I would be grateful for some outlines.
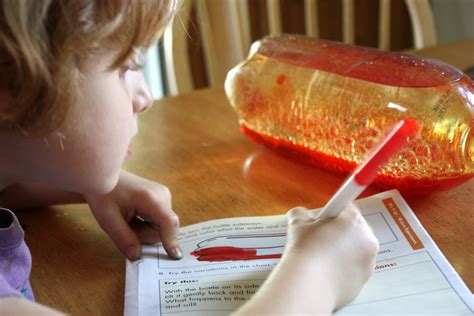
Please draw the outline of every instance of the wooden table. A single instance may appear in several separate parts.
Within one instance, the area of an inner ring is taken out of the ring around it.
[[[141,117],[141,132],[134,142],[134,155],[126,164],[125,169],[167,185],[173,193],[174,210],[179,214],[182,226],[217,218],[235,216],[279,214],[296,205],[304,205],[311,208],[322,206],[342,183],[343,177],[287,159],[251,142],[239,133],[236,115],[230,107],[222,89],[196,91],[189,94],[157,101],[152,109]],[[118,315],[123,313],[125,260],[98,225],[85,205],[68,205],[42,209],[21,211],[17,213],[21,222],[27,225],[26,238],[33,256],[32,284],[38,301],[74,315]],[[474,291],[474,179],[450,191],[420,197],[406,197],[407,201],[431,236],[471,290]],[[417,54],[440,58],[462,69],[474,64],[474,39],[423,50]],[[364,195],[377,193],[381,190],[371,186]]]

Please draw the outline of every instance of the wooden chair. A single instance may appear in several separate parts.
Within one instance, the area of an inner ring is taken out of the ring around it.
[[[229,70],[247,56],[251,42],[249,10],[249,0],[178,0],[177,13],[174,20],[165,31],[163,39],[163,49],[165,64],[165,72],[168,94],[173,95],[179,94],[194,90],[192,67],[189,55],[196,54],[189,47],[189,41],[195,41],[200,37],[203,54],[204,65],[208,86],[212,87],[222,85]],[[436,38],[433,14],[428,0],[405,0],[413,30],[414,48],[421,48],[436,44]],[[391,0],[372,0],[379,1],[378,35],[378,49],[390,50],[390,32]],[[346,43],[355,44],[355,34],[356,28],[354,14],[354,0],[342,0],[342,40]],[[318,0],[304,0],[305,35],[319,38],[318,11]],[[269,34],[277,34],[282,32],[282,16],[280,8],[280,0],[260,0],[265,2]],[[198,38],[188,33],[193,29],[199,28]],[[191,16],[194,11],[196,16]]]

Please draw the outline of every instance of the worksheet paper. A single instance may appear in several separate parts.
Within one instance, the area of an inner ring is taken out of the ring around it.
[[[285,243],[286,221],[283,216],[231,218],[205,222],[182,228],[179,239],[185,257],[180,261],[170,260],[161,245],[145,246],[140,260],[134,262],[126,261],[125,315],[225,315],[235,310],[253,295],[279,260]],[[408,205],[395,189],[356,201],[365,218],[373,229],[380,244],[380,248],[374,273],[355,300],[335,313],[341,315],[358,313],[374,315],[381,314],[438,314],[473,315],[473,298],[472,294],[423,228]],[[307,280],[314,283],[318,280]]]

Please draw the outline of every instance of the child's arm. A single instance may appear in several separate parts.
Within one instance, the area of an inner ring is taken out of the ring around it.
[[[328,314],[353,300],[372,273],[375,265],[375,257],[378,251],[378,242],[369,226],[354,206],[350,206],[335,219],[316,223],[313,215],[302,208],[293,209],[289,213],[288,240],[282,259],[256,294],[234,314],[236,315],[257,314],[275,315],[304,314]]]
[[[53,316],[62,315],[66,315],[58,311],[37,303],[32,302],[28,300],[15,297],[5,297],[0,299],[0,315],[49,315]]]
[[[81,194],[67,191],[39,183],[25,182],[12,184],[0,191],[0,205],[7,208],[12,209],[32,208],[52,205],[78,203],[84,203],[85,199]]]
[[[11,185],[0,192],[0,205],[12,209],[38,207],[58,204],[77,203],[87,202],[100,225],[111,238],[123,254],[132,261],[140,257],[141,251],[141,243],[150,244],[162,241],[164,246],[171,258],[178,259],[182,256],[177,240],[179,232],[179,221],[178,217],[171,208],[171,195],[167,187],[155,182],[147,180],[122,170],[117,186],[110,192],[103,195],[84,195],[63,190],[36,183],[22,183]],[[144,221],[137,220],[137,216],[141,217]]]

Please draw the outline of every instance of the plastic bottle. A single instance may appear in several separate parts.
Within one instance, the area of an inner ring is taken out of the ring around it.
[[[365,154],[393,124],[404,118],[415,118],[420,126],[420,131],[407,144],[379,173],[375,182],[386,188],[396,188],[403,192],[419,194],[450,188],[474,177],[474,84],[471,79],[455,68],[437,60],[397,53],[292,35],[281,35],[262,39],[255,43],[248,58],[229,72],[225,84],[226,92],[231,104],[237,112],[242,131],[252,139],[321,167],[344,173],[352,171],[363,158]]]

